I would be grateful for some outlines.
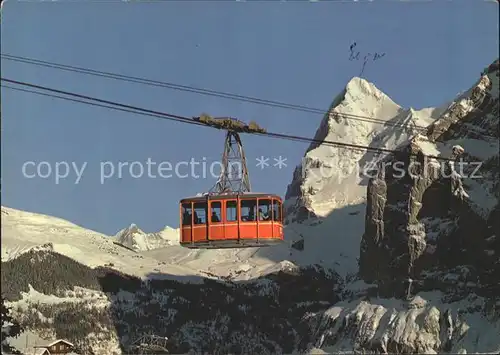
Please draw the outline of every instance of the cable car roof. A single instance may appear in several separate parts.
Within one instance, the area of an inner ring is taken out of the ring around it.
[[[278,199],[281,201],[283,199],[281,197],[275,194],[270,193],[248,192],[229,192],[231,193],[219,194],[206,194],[189,197],[184,198],[179,202],[181,203],[195,201],[206,201],[208,195],[210,200],[229,199],[234,199],[238,197],[249,198],[255,198],[268,197]]]

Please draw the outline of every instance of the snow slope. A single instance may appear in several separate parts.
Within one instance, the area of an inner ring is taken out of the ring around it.
[[[288,260],[304,265],[314,264],[322,261],[312,253],[304,255],[291,248],[288,242],[278,247],[211,250],[192,250],[176,245],[135,252],[128,247],[123,247],[117,244],[117,238],[86,229],[59,218],[14,209],[2,206],[2,261],[6,261],[30,250],[51,250],[69,257],[87,266],[94,267],[107,265],[127,274],[143,277],[151,273],[163,274],[177,276],[197,275],[220,278],[230,278],[234,280],[249,280],[274,271],[273,267],[280,268],[281,262]],[[135,227],[127,230],[134,236],[133,240],[145,240],[147,235]],[[336,247],[329,255],[350,251],[355,245],[342,244],[342,247]],[[334,230],[332,222],[320,226],[315,232],[324,233],[329,229]],[[339,266],[336,258],[325,258],[325,265]],[[299,225],[296,230],[306,232],[306,226]],[[357,227],[361,233],[362,224],[358,226],[353,224],[352,228]],[[350,269],[355,268],[355,264],[351,264]],[[339,219],[347,219],[347,215]],[[170,236],[177,237],[174,232]],[[316,240],[320,242],[320,234]],[[317,245],[319,251],[322,245]]]
[[[279,262],[287,260],[286,255],[282,258],[276,251],[286,250],[290,247],[283,248],[273,247],[274,251],[269,257],[265,255],[258,255],[259,250],[267,248],[253,248],[210,250],[192,250],[179,246],[167,247],[143,252],[140,254],[171,264],[176,264],[196,270],[202,274],[209,275],[236,280],[247,280],[263,276],[272,271],[270,268],[274,266]]]
[[[255,257],[258,248],[216,250],[192,250],[179,246],[177,231],[168,227],[158,233],[145,233],[135,226],[123,230],[116,236],[109,236],[83,228],[60,218],[18,210],[2,206],[2,261],[6,261],[30,250],[51,250],[69,257],[87,266],[94,267],[106,265],[125,273],[143,278],[152,273],[171,278],[182,278],[186,280],[199,280],[199,276],[210,277],[232,277],[236,279],[249,279],[261,276],[276,262],[264,257]],[[133,251],[133,247],[144,251]]]
[[[90,267],[109,265],[122,272],[135,276],[144,277],[154,271],[166,275],[171,275],[172,277],[196,275],[196,271],[174,264],[166,265],[162,264],[156,259],[144,256],[114,243],[112,238],[100,233],[89,230],[62,219],[50,216],[18,210],[2,206],[1,210],[2,222],[1,228],[2,236],[2,261],[6,261],[34,248],[38,249],[46,248],[69,257],[81,263]]]
[[[255,257],[273,260],[287,260],[299,266],[317,264],[329,269],[333,269],[340,276],[344,278],[350,275],[356,274],[358,268],[357,259],[359,252],[359,245],[364,229],[364,216],[365,204],[355,204],[336,210],[332,213],[319,224],[309,223],[291,223],[284,227],[286,243],[268,249],[262,248],[256,252]],[[293,247],[294,243],[303,242],[304,250],[298,250]]]

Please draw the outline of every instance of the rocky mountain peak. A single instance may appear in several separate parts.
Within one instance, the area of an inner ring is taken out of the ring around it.
[[[129,226],[119,231],[115,236],[116,238],[120,240],[124,240],[130,238],[131,238],[135,235],[142,235],[146,233],[140,229],[136,224],[132,223]]]
[[[404,109],[373,84],[361,78],[354,77],[348,83],[341,93],[335,97],[328,111],[324,116],[315,135],[315,140],[330,141],[381,148],[392,149],[406,142],[414,135],[420,132],[436,119],[442,108]],[[375,153],[323,143],[312,143],[306,152],[300,165],[295,169],[292,181],[288,186],[285,198],[285,206],[287,217],[286,223],[295,222],[301,223],[309,219],[316,220],[326,216],[334,209],[357,203],[363,203],[366,199],[365,188],[366,180],[362,175],[363,170],[379,158]]]
[[[357,77],[353,77],[346,86],[344,90],[344,97],[346,101],[356,101],[360,94],[365,98],[372,97],[376,100],[380,100],[387,99],[392,101],[389,97],[372,83],[363,78]]]
[[[178,244],[178,230],[167,226],[158,232],[151,233],[147,233],[140,229],[137,225],[132,223],[130,226],[119,231],[114,237],[118,243],[137,251],[146,251]]]

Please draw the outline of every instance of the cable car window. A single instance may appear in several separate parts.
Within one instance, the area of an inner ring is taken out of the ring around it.
[[[233,221],[237,221],[237,202],[234,200],[230,201],[227,201],[226,204],[226,221],[233,222]]]
[[[205,224],[206,222],[206,217],[207,203],[195,203],[194,206],[194,224]]]
[[[274,221],[281,221],[281,205],[280,201],[276,200],[273,200],[273,217]]]
[[[271,220],[271,216],[272,212],[271,207],[271,200],[265,199],[267,200],[259,200],[259,211],[258,209],[259,215],[259,221],[267,221]]]
[[[244,221],[255,221],[256,219],[256,209],[257,201],[255,200],[241,200],[241,220]]]
[[[215,202],[211,202],[211,222],[213,223],[217,223],[221,221],[221,202],[217,201],[213,201]]]
[[[192,220],[191,215],[192,217],[191,204],[189,203],[185,203],[183,204],[182,205],[182,212],[183,220],[182,225],[191,225]]]

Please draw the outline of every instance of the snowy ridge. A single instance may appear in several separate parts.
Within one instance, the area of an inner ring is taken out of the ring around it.
[[[489,353],[500,351],[500,318],[492,312],[478,315],[476,309],[483,309],[487,300],[472,293],[466,299],[449,303],[443,301],[444,295],[440,292],[423,292],[408,300],[372,298],[370,302],[359,300],[340,302],[325,311],[310,318],[310,322],[315,332],[316,342],[312,344],[311,350],[319,348],[331,354],[342,353],[353,349],[363,351],[380,351],[384,353],[410,353],[414,351],[425,354],[450,353]]]
[[[161,231],[156,233],[146,233],[140,229],[137,225],[131,224],[130,226],[119,231],[114,237],[119,243],[137,251],[145,251],[179,244],[179,229],[174,229],[168,226]]]
[[[488,135],[483,132],[478,134],[473,129],[480,125],[469,124],[464,132],[452,132],[457,136],[453,139],[435,141],[420,135],[412,139],[412,144],[417,145],[424,154],[449,158],[454,147],[461,147],[469,160],[484,163],[498,159],[500,145],[497,137]],[[442,122],[448,121],[455,123],[460,119],[474,114],[478,109],[476,101],[478,93],[485,92],[492,106],[481,115],[482,122],[481,126],[486,127],[498,127],[499,76],[497,70],[482,76],[476,84],[449,107],[435,124],[437,127]],[[476,165],[470,164],[462,173],[466,173],[461,177],[466,178],[464,182],[467,198],[473,210],[480,216],[486,219],[498,203],[498,193],[495,189],[495,178]]]
[[[196,271],[177,265],[169,265],[161,264],[158,260],[140,255],[113,243],[113,239],[103,234],[83,228],[65,220],[45,215],[18,210],[2,206],[2,262],[12,259],[31,250],[41,249],[50,250],[69,257],[85,265],[92,267],[110,265],[117,270],[134,276],[145,277],[155,270],[160,273],[174,277],[179,276],[198,275]]]

